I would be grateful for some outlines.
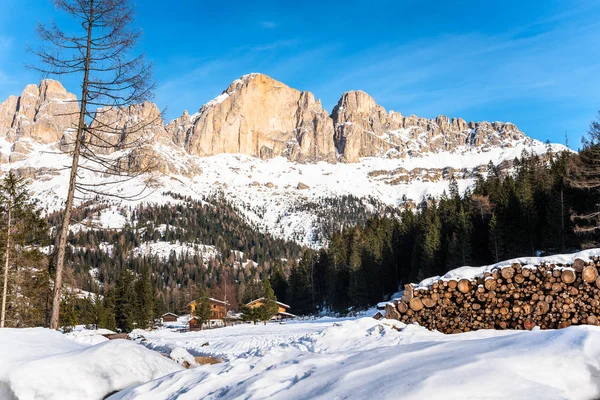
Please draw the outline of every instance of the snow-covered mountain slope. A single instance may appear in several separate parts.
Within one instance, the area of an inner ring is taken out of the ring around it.
[[[223,195],[250,223],[275,236],[289,239],[314,247],[322,245],[325,238],[319,236],[321,220],[327,216],[330,200],[353,195],[366,212],[379,213],[387,206],[396,207],[411,206],[427,195],[439,195],[448,188],[448,178],[458,176],[459,189],[463,190],[473,183],[477,172],[485,173],[486,166],[490,161],[497,165],[520,156],[523,150],[540,154],[546,152],[546,145],[537,141],[524,141],[509,148],[493,148],[488,151],[471,150],[460,153],[439,153],[410,158],[390,158],[372,157],[364,158],[358,163],[296,163],[281,157],[265,160],[241,154],[222,154],[208,157],[184,156],[198,167],[201,173],[193,176],[153,173],[120,183],[111,183],[112,178],[82,170],[80,175],[83,182],[108,183],[108,192],[117,196],[134,197],[129,200],[107,197],[108,206],[89,224],[106,229],[118,229],[128,222],[130,217],[116,211],[119,207],[147,202],[160,204],[177,202],[169,193],[174,193],[200,200]],[[33,143],[29,157],[14,163],[1,165],[3,170],[14,169],[23,175],[31,177],[31,189],[46,211],[59,211],[65,198],[69,171],[61,167],[69,165],[69,157],[51,146]],[[165,157],[172,156],[157,145],[155,150]],[[553,151],[565,150],[561,145],[553,145]],[[92,201],[99,202],[95,195],[86,197]],[[460,175],[449,171],[463,171]],[[73,229],[86,229],[76,225]]]
[[[332,215],[345,215],[337,224],[354,224],[351,215],[382,214],[391,208],[412,207],[426,195],[439,195],[446,189],[451,178],[456,178],[462,191],[472,184],[477,174],[485,174],[489,163],[510,169],[512,160],[525,152],[538,154],[568,150],[562,145],[547,145],[528,137],[512,123],[467,122],[459,118],[440,117],[428,119],[387,111],[362,91],[346,92],[330,116],[311,92],[301,92],[262,74],[249,74],[235,81],[219,96],[192,115],[187,114],[165,125],[156,105],[148,102],[116,110],[104,109],[98,118],[110,118],[119,132],[132,125],[143,125],[131,139],[112,133],[105,138],[110,145],[101,149],[104,156],[123,162],[131,169],[152,165],[152,172],[104,188],[115,197],[84,197],[78,201],[104,202],[110,207],[72,229],[118,229],[134,221],[120,211],[125,206],[143,202],[156,203],[176,202],[171,193],[204,201],[221,195],[250,223],[265,232],[316,248],[325,243]],[[0,104],[0,158],[2,171],[13,170],[32,179],[32,190],[47,212],[61,209],[66,193],[70,160],[66,153],[73,136],[77,102],[58,81],[46,80],[39,85],[28,85],[19,98],[14,96]],[[80,182],[98,184],[112,180],[101,174],[80,170]],[[142,136],[143,146],[128,148],[127,143]]]

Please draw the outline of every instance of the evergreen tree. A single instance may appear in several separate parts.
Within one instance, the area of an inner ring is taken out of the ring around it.
[[[277,303],[277,297],[276,297],[273,289],[272,289],[270,281],[268,279],[264,279],[263,282],[264,293],[265,293],[263,304],[261,307],[265,310],[263,310],[262,320],[266,322],[270,320],[274,316],[277,314],[279,307]]]
[[[134,328],[135,316],[136,293],[134,287],[134,276],[129,270],[123,269],[120,274],[115,287],[115,320],[117,328],[124,332],[129,332]]]
[[[136,302],[135,312],[137,327],[142,328],[147,328],[151,327],[154,319],[154,290],[153,290],[150,272],[148,267],[144,267],[141,275],[137,280],[135,284]]]
[[[39,245],[46,232],[47,226],[31,197],[23,178],[18,177],[10,170],[0,186],[0,192],[1,232],[0,236],[4,258],[3,263],[2,295],[0,311],[0,328],[5,326],[7,317],[6,309],[8,301],[11,271],[28,258],[39,258],[36,250],[31,251],[28,247],[35,243]],[[12,293],[14,297],[14,301],[17,302],[17,295],[16,291],[18,287],[13,285]]]
[[[207,297],[201,297],[197,303],[195,314],[195,316],[200,324],[201,328],[206,325],[210,322],[211,312],[210,303]]]

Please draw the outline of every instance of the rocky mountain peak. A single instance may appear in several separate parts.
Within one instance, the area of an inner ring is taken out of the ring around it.
[[[192,126],[187,129],[185,135],[185,148],[191,154],[204,156],[222,153],[240,153],[265,158],[284,156],[296,161],[311,161],[326,160],[335,162],[335,154],[333,140],[333,126],[328,114],[314,98],[313,93],[301,92],[263,74],[250,74],[236,80],[221,94],[202,107]]]

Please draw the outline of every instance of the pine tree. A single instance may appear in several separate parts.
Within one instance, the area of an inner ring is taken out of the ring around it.
[[[137,280],[135,284],[136,302],[135,307],[135,311],[137,327],[143,328],[143,329],[151,327],[154,317],[154,294],[149,267],[144,267],[141,275]]]
[[[134,278],[132,273],[128,269],[123,269],[120,274],[115,287],[115,320],[117,328],[124,332],[129,332],[134,328],[135,316],[135,309],[136,295],[134,287]]]
[[[262,317],[265,322],[269,320],[277,314],[279,307],[277,303],[277,298],[274,292],[268,279],[264,279],[263,282],[264,293],[265,293],[262,308],[263,306],[264,310]]]
[[[197,303],[195,314],[195,316],[198,320],[202,330],[202,327],[210,322],[211,312],[210,303],[207,297],[201,297]]]
[[[4,255],[2,289],[2,299],[0,311],[0,328],[4,327],[6,322],[6,308],[9,292],[9,278],[11,269],[15,268],[17,263],[22,263],[22,258],[36,257],[37,251],[27,249],[33,244],[39,244],[39,240],[45,235],[47,227],[44,219],[40,216],[40,212],[36,207],[27,188],[24,178],[18,177],[10,170],[0,186],[0,210],[2,214],[2,248]]]

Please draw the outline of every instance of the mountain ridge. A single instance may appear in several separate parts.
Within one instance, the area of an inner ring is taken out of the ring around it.
[[[252,73],[235,80],[219,96],[203,105],[197,112],[191,115],[186,111],[179,117],[167,122],[163,120],[157,105],[149,102],[123,108],[115,113],[119,125],[126,125],[122,118],[157,118],[156,122],[146,134],[165,145],[172,145],[191,155],[206,156],[228,153],[238,153],[266,159],[283,156],[293,161],[306,162],[324,161],[354,163],[365,157],[383,157],[402,158],[418,156],[428,153],[451,152],[474,148],[484,151],[493,147],[512,147],[515,141],[530,139],[513,124],[508,122],[468,122],[461,118],[451,118],[441,115],[433,119],[421,118],[414,115],[406,116],[377,104],[374,98],[362,90],[345,91],[331,112],[326,111],[313,93],[292,88],[264,74]],[[19,97],[13,95],[0,104],[0,138],[4,137],[10,143],[16,143],[16,154],[11,157],[17,160],[27,153],[27,146],[20,139],[30,138],[45,144],[64,140],[76,125],[76,96],[65,89],[59,81],[46,79],[38,85],[28,85]],[[114,142],[115,151],[123,144]]]

